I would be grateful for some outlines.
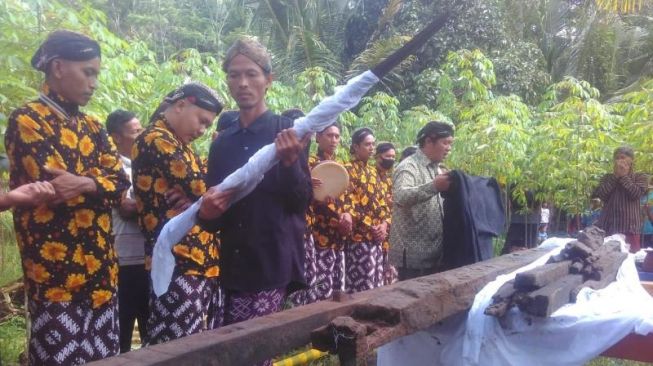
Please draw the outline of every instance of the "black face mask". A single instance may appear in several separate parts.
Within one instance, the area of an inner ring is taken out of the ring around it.
[[[382,158],[382,159],[379,165],[383,168],[387,170],[391,169],[393,166],[395,162],[395,160],[393,159],[388,159]]]

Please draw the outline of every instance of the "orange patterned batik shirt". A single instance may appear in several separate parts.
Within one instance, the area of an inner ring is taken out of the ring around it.
[[[192,201],[198,200],[206,191],[205,181],[206,167],[203,160],[186,144],[180,141],[174,134],[164,116],[160,116],[150,124],[137,139],[132,152],[132,170],[134,191],[137,201],[139,225],[146,239],[145,250],[146,269],[150,270],[152,252],[160,231],[169,220],[178,214],[167,202],[165,192],[175,187],[182,191]],[[219,244],[215,234],[203,230],[196,224],[189,234],[172,247],[176,262],[176,271],[181,274],[214,277],[219,276]]]
[[[5,138],[5,143],[10,162],[10,184],[12,188],[35,181],[48,181],[54,178],[45,168],[53,168],[65,170],[75,175],[88,177],[94,180],[97,186],[97,192],[93,194],[84,194],[55,206],[42,205],[34,208],[15,208],[14,221],[17,240],[21,256],[28,294],[33,300],[54,302],[89,301],[95,309],[108,302],[116,291],[118,268],[117,260],[113,247],[111,209],[119,204],[121,195],[129,186],[129,181],[123,171],[117,151],[101,124],[94,118],[78,111],[77,106],[66,102],[64,98],[49,90],[46,85],[43,89],[40,99],[29,103],[15,110],[10,116]]]

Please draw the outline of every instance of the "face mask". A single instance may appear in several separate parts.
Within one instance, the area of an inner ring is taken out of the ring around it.
[[[392,168],[395,162],[395,160],[393,159],[382,159],[380,163],[380,166],[385,169],[387,170]]]

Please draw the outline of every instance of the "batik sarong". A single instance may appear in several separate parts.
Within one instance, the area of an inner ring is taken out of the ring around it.
[[[45,302],[29,300],[28,305],[31,322],[28,357],[30,365],[79,365],[119,354],[119,325],[117,296],[113,296],[111,300],[96,309],[92,309],[91,302]]]
[[[330,299],[335,291],[345,291],[345,258],[344,251],[330,248],[316,248],[315,252],[316,274],[314,283],[309,290],[309,302],[315,302]]]
[[[218,279],[187,275],[178,275],[171,283],[167,292],[157,299],[152,291],[150,295],[150,317],[148,323],[149,344],[158,344],[183,337],[206,330],[215,329],[222,325],[223,311],[221,292]]]
[[[383,255],[381,245],[379,244],[364,242],[357,242],[355,243],[348,243],[345,247],[345,265],[346,279],[345,286],[347,292],[352,293],[363,291],[379,287],[383,285]]]
[[[248,293],[241,292],[225,291],[225,316],[224,321],[226,325],[232,324],[277,312],[281,310],[286,293],[286,289],[275,289],[263,291]],[[266,360],[256,365],[267,366],[272,366],[272,360]]]

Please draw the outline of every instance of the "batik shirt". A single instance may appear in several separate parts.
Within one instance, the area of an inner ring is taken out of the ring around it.
[[[391,210],[392,198],[392,173],[388,170],[382,171],[377,168],[378,176],[380,185],[379,183],[378,189],[382,192],[380,192],[381,196],[385,198],[385,206],[384,206],[387,217],[388,224],[387,231],[388,235],[382,244],[382,248],[384,252],[388,252],[390,245],[389,239]]]
[[[345,196],[344,205],[344,209],[352,215],[353,221],[353,231],[351,235],[351,241],[355,243],[365,242],[370,243],[374,241],[372,232],[372,228],[384,222],[389,222],[390,217],[386,206],[385,195],[379,187],[378,175],[376,168],[358,160],[352,159],[345,167],[349,175],[350,184],[349,189]]]
[[[134,191],[137,201],[138,219],[139,225],[145,237],[145,262],[147,271],[151,268],[151,257],[156,240],[161,230],[166,223],[180,212],[174,210],[167,202],[165,194],[168,190],[177,187],[192,201],[199,199],[206,191],[206,186],[204,181],[206,170],[204,162],[193,151],[190,146],[180,141],[173,133],[165,117],[161,116],[148,126],[144,132],[138,137],[132,151],[132,168]],[[219,276],[218,257],[218,244],[215,235],[201,229],[196,224],[189,234],[172,247],[176,262],[176,271],[181,274],[214,277]]]
[[[345,237],[339,233],[338,228],[341,213],[343,212],[343,202],[344,194],[340,199],[326,205],[323,203],[313,201],[309,207],[309,212],[307,216],[307,221],[311,226],[311,230],[315,244],[319,248],[325,249],[330,248],[338,250],[342,250],[344,246]],[[331,160],[324,157],[322,153],[318,151],[318,155],[310,156],[308,163],[311,170],[320,163],[326,160]]]
[[[16,208],[14,212],[14,223],[29,297],[38,301],[61,302],[76,302],[89,301],[95,309],[109,301],[116,290],[118,267],[117,260],[113,247],[111,209],[119,204],[121,195],[129,186],[129,182],[122,169],[117,151],[101,124],[94,118],[80,112],[77,107],[50,90],[45,86],[41,98],[15,110],[9,118],[5,141],[10,162],[10,184],[12,189],[29,182],[53,180],[54,176],[45,171],[45,167],[65,170],[75,175],[91,178],[97,185],[97,193],[83,194],[55,206],[42,205],[34,208]]]
[[[442,259],[443,225],[443,212],[441,198],[433,183],[434,178],[439,174],[439,168],[437,163],[430,160],[419,148],[416,153],[403,160],[395,169],[393,176],[393,192],[392,225],[390,232],[390,241],[392,245],[389,251],[390,262],[398,267],[414,269],[428,269],[438,265]]]

